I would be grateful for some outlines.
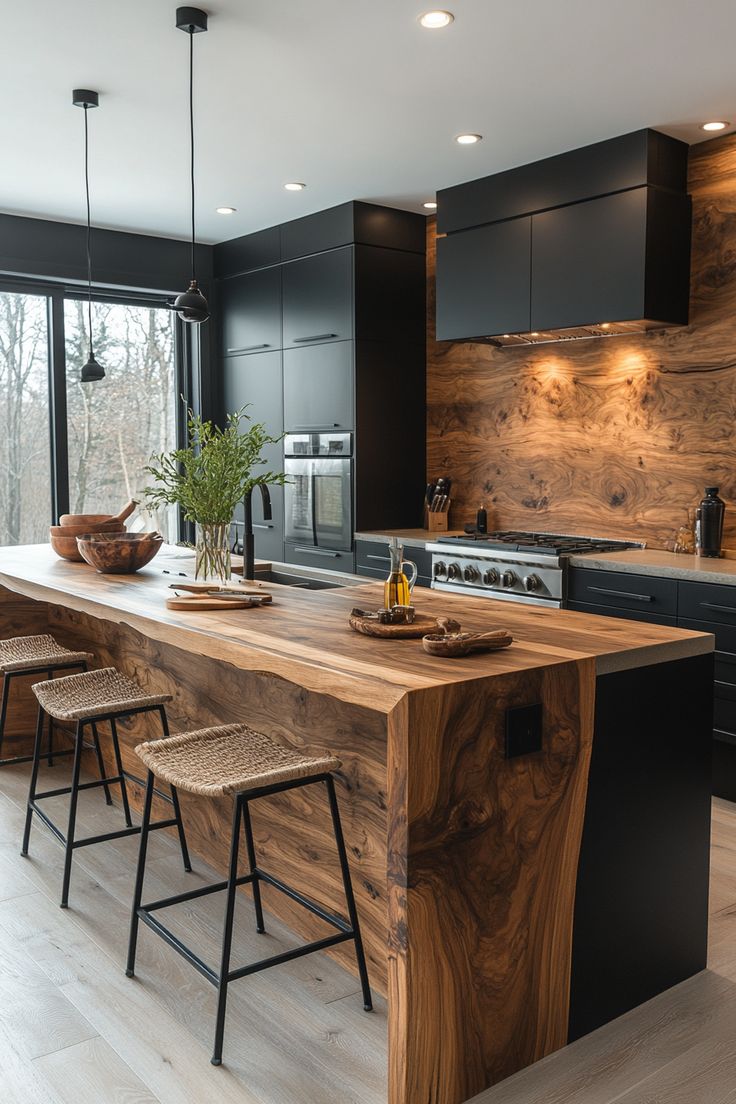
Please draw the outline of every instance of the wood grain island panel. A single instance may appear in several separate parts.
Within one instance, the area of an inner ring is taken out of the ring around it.
[[[342,759],[338,787],[373,985],[389,997],[389,1104],[456,1104],[566,1043],[578,995],[572,984],[575,928],[588,933],[588,916],[576,909],[582,839],[595,866],[597,839],[588,832],[588,767],[596,742],[596,684],[603,677],[646,679],[646,666],[708,664],[712,637],[659,626],[429,592],[421,594],[422,612],[452,615],[469,629],[509,628],[516,643],[503,652],[442,661],[424,654],[420,641],[376,641],[352,632],[346,622],[352,606],[380,604],[382,588],[374,582],[314,593],[273,586],[274,604],[263,609],[190,614],[164,608],[171,571],[187,571],[189,563],[174,549],[133,577],[104,577],[83,566],[57,561],[46,547],[0,550],[0,623],[45,625],[65,643],[84,643],[103,665],[114,664],[142,683],[174,695],[169,711],[173,730],[244,719],[277,739],[311,752],[329,751]],[[326,809],[319,796],[297,791],[254,807],[254,826],[263,864],[331,908],[343,908]],[[183,809],[193,851],[224,870],[229,829],[229,805],[183,794]],[[542,749],[516,758],[506,758],[506,710],[538,703],[543,707]],[[318,922],[271,893],[266,904],[301,936],[314,937]],[[140,773],[133,745],[155,732],[137,720],[122,726],[125,765]],[[653,876],[653,890],[677,907],[676,889]],[[694,681],[694,695],[707,699],[706,681]],[[334,954],[352,970],[351,954],[338,947]],[[594,937],[586,934],[583,951],[595,954]],[[637,723],[625,718],[635,740]]]

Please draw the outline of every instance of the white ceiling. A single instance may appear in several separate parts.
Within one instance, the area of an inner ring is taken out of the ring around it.
[[[736,2],[725,0],[445,0],[457,19],[443,31],[421,29],[416,17],[433,4],[415,0],[211,0],[209,33],[195,38],[196,116],[198,139],[198,238],[213,243],[356,198],[417,210],[435,190],[645,126],[657,127],[691,142],[706,138],[697,125],[708,118],[736,119]],[[175,0],[0,0],[2,39],[0,46],[1,138],[0,211],[83,222],[82,111],[71,106],[71,89],[82,86],[100,90],[101,108],[90,115],[93,218],[97,225],[184,237],[188,234],[187,38],[174,27]],[[480,132],[485,140],[475,147],[459,147],[452,138],[463,130]],[[293,179],[309,184],[303,193],[287,193],[281,185]],[[238,207],[234,216],[216,215],[218,204]]]

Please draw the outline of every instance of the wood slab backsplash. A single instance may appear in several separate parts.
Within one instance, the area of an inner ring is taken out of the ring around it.
[[[736,135],[701,143],[690,151],[689,189],[694,200],[690,326],[632,336],[500,350],[483,344],[435,342],[435,220],[428,221],[428,477],[449,473],[454,479],[451,523],[454,528],[472,521],[481,502],[489,510],[489,527],[551,530],[645,540],[651,547],[666,547],[707,485],[718,485],[727,504],[725,546],[736,547]]]

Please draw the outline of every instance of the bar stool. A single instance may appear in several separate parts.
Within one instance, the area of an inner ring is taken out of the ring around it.
[[[169,734],[165,703],[171,700],[170,694],[150,694],[142,687],[113,668],[104,668],[34,684],[32,689],[39,703],[39,710],[25,825],[21,855],[27,855],[34,812],[65,848],[65,858],[61,900],[61,908],[67,908],[73,852],[78,848],[139,833],[142,828],[132,825],[126,779],[143,786],[143,780],[123,770],[116,723],[117,719],[150,712],[158,712],[164,736]],[[45,714],[57,722],[75,723],[74,756],[71,785],[38,793],[37,786]],[[80,839],[75,836],[78,793],[82,790],[114,784],[120,785],[126,828]],[[102,777],[95,781],[79,783],[84,729],[89,725],[96,733],[96,724],[109,721],[117,774],[106,778],[102,764]],[[170,796],[159,791],[160,796],[173,806],[173,818],[149,824],[150,830],[176,826],[185,870],[190,872],[191,868],[176,788],[172,784]],[[68,826],[66,836],[37,804],[41,799],[70,794]]]
[[[148,769],[138,865],[132,911],[126,976],[134,977],[138,924],[142,920],[219,990],[212,1065],[221,1065],[228,983],[265,969],[350,940],[354,941],[365,1011],[373,1009],[363,946],[332,774],[341,764],[335,757],[309,758],[273,742],[269,737],[240,723],[190,732],[142,744],[134,749]],[[142,905],[142,895],[154,775],[176,787],[204,797],[234,796],[228,880]],[[257,865],[248,803],[265,796],[319,783],[325,783],[341,870],[349,922],[323,908]],[[336,929],[337,933],[231,971],[230,962],[236,887],[252,883],[257,932],[265,932],[260,891],[260,882],[273,886]],[[227,891],[219,973],[211,967],[154,916],[153,912],[221,890]],[[250,873],[238,875],[239,844],[241,821],[243,826]]]
[[[83,651],[72,651],[59,644],[50,634],[9,638],[0,641],[0,675],[3,681],[2,696],[0,703],[0,766],[33,761],[33,754],[2,758],[2,752],[10,695],[11,682],[14,678],[46,674],[50,680],[56,672],[78,668],[86,672],[88,662],[93,658],[91,654]],[[52,765],[53,745],[53,719],[49,716],[48,735],[48,763]],[[57,755],[72,755],[72,750],[57,751]],[[101,754],[97,746],[98,763],[101,763]]]

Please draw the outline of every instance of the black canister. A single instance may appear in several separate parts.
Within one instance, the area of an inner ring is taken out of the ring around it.
[[[477,510],[476,521],[476,529],[479,534],[485,535],[487,532],[487,512],[484,506],[482,506]]]
[[[697,554],[704,557],[720,557],[725,509],[725,504],[718,496],[719,487],[708,487],[706,491],[706,497],[701,500],[698,509],[697,542]]]

